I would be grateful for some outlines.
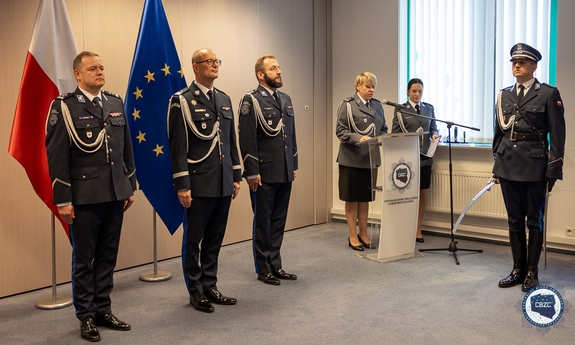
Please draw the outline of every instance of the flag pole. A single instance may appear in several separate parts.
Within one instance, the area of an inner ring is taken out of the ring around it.
[[[154,256],[153,267],[154,267],[153,271],[148,271],[141,274],[139,278],[140,280],[148,282],[154,282],[163,281],[171,279],[172,275],[169,271],[164,271],[162,270],[158,271],[157,258],[157,237],[156,216],[156,212],[153,208],[153,258]]]
[[[53,213],[51,213],[51,233],[52,255],[52,296],[44,298],[37,300],[35,306],[40,309],[44,309],[48,310],[65,308],[72,304],[72,298],[69,296],[57,296],[57,289],[56,266],[56,251],[55,224],[55,217]]]

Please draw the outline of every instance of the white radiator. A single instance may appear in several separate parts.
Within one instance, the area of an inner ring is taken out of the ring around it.
[[[454,215],[458,216],[478,192],[484,188],[492,174],[467,172],[463,173],[458,173],[454,172],[452,178]],[[431,186],[428,192],[427,203],[427,209],[431,211],[440,212],[450,212],[450,202],[449,171],[432,171]],[[506,218],[507,216],[500,187],[499,185],[494,185],[491,190],[484,193],[473,205],[467,213],[469,215],[499,218]]]

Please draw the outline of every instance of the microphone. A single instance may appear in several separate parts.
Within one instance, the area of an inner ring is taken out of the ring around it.
[[[410,107],[400,104],[387,100],[384,99],[382,102],[384,104],[392,106],[398,108],[407,109]]]

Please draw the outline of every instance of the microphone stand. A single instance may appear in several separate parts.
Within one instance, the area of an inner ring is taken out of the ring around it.
[[[408,111],[404,111],[405,108],[400,107],[396,107],[397,110],[403,114],[407,114],[422,118],[433,120],[446,124],[448,129],[448,133],[449,171],[449,179],[450,201],[451,237],[451,241],[448,248],[419,249],[420,252],[433,251],[441,251],[446,250],[453,254],[456,264],[459,265],[460,263],[457,257],[457,251],[464,251],[482,253],[484,250],[476,249],[465,249],[457,248],[457,241],[455,241],[454,232],[454,221],[453,198],[452,168],[452,156],[451,145],[452,141],[451,132],[451,127],[454,125],[476,131],[481,131],[477,128],[459,124],[452,122],[429,117]]]

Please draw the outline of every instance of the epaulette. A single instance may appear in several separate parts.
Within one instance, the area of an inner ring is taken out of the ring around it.
[[[513,87],[515,85],[510,85],[512,86],[509,86],[505,88],[501,89],[501,91],[510,91]]]
[[[354,99],[353,95],[352,97],[347,98],[342,101],[346,102],[350,102],[354,100]]]
[[[188,91],[189,91],[189,87],[186,87],[178,91],[174,94],[175,96],[179,96],[183,94]]]
[[[420,102],[423,104],[429,107],[433,108],[433,105],[429,103],[425,102]]]
[[[226,95],[228,95],[226,93],[221,90],[214,87],[214,89],[218,91],[218,92],[223,94]]]
[[[63,94],[57,97],[57,99],[59,99],[63,100],[70,97],[74,95],[74,93],[66,93],[64,94]]]
[[[100,91],[106,95],[112,96],[118,98],[122,98],[119,95],[105,90]]]
[[[381,101],[377,99],[373,98],[370,99],[373,101],[377,101],[375,102],[381,103]]]
[[[257,90],[258,89],[254,89],[252,90],[247,92],[246,94],[253,94],[251,95],[256,94]]]
[[[554,86],[546,83],[542,83],[540,84],[550,88],[555,89],[556,89],[558,88]]]

